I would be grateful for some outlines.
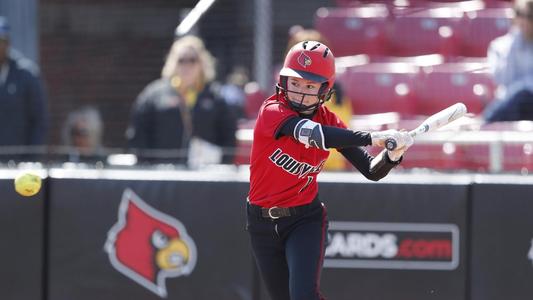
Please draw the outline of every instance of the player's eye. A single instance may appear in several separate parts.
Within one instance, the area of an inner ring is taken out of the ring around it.
[[[159,231],[157,229],[152,235],[152,243],[156,248],[160,249],[165,248],[168,244],[168,237]]]

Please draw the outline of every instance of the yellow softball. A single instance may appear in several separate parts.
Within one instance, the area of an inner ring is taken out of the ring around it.
[[[21,173],[15,178],[14,183],[15,189],[20,195],[25,196],[32,196],[38,193],[41,187],[41,178],[37,175],[30,173]]]

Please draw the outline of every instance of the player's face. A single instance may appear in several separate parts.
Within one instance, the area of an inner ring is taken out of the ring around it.
[[[313,81],[295,77],[288,77],[287,88],[287,94],[288,100],[298,105],[309,106],[316,105],[319,101],[318,95],[321,85],[321,83]],[[315,108],[311,108],[310,111],[312,112]]]

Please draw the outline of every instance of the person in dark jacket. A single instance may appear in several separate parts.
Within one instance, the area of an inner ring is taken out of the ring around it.
[[[47,125],[47,104],[37,66],[10,47],[9,25],[6,19],[0,15],[0,161],[15,160],[33,160],[37,158],[35,154],[41,152],[44,144]]]
[[[162,70],[161,77],[148,85],[140,94],[134,104],[131,115],[131,121],[126,134],[129,146],[138,156],[141,161],[157,162],[186,163],[193,169],[208,164],[227,163],[232,163],[236,140],[235,136],[238,116],[229,108],[227,103],[220,93],[220,84],[214,82],[215,74],[214,59],[205,47],[201,39],[194,36],[185,36],[174,41]]]

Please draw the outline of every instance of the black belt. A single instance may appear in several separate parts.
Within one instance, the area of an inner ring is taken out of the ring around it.
[[[313,208],[317,207],[320,203],[318,196],[313,199],[313,201],[308,204],[298,206],[290,207],[279,207],[275,206],[268,208],[255,205],[249,203],[249,205],[256,213],[261,215],[264,218],[274,219],[278,219],[283,217],[296,216],[308,211]]]

